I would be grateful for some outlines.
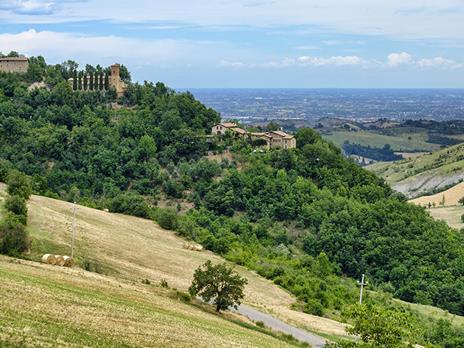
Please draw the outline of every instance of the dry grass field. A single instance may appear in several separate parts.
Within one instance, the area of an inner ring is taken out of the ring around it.
[[[208,251],[198,252],[184,249],[185,240],[176,236],[173,232],[164,230],[149,220],[118,214],[114,214],[77,205],[77,214],[76,259],[79,266],[89,268],[102,274],[122,281],[139,284],[144,278],[157,285],[162,279],[166,280],[170,287],[185,291],[191,283],[194,270],[208,259],[214,262],[223,262],[221,258]],[[43,253],[70,254],[72,215],[72,204],[66,202],[38,196],[32,196],[28,204],[29,211],[28,227],[32,240],[30,259],[39,260]],[[291,294],[253,272],[237,266],[238,271],[249,280],[246,290],[245,303],[277,317],[282,320],[299,327],[331,335],[346,335],[344,325],[335,321],[310,315],[292,310],[291,306],[296,300]],[[2,185],[0,192],[5,189]]]
[[[411,200],[412,203],[423,206],[428,206],[429,204],[434,205],[438,207],[443,200],[445,206],[455,206],[459,204],[458,200],[464,197],[464,182],[456,185],[442,192],[432,195],[428,196],[424,196]]]
[[[69,269],[9,258],[0,256],[0,347],[181,347],[291,347],[288,343],[265,333],[237,324],[231,315],[217,315],[192,305],[186,304],[171,296],[168,290],[152,285],[127,282],[74,268]]]
[[[428,210],[433,217],[438,220],[442,220],[446,222],[449,226],[456,229],[460,229],[464,228],[464,224],[461,220],[461,217],[464,213],[464,206],[453,206],[451,207],[443,207],[433,208]]]

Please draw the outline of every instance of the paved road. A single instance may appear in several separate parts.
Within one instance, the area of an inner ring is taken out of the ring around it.
[[[300,341],[309,343],[312,347],[317,348],[321,348],[325,346],[326,340],[319,336],[310,333],[306,331],[287,324],[284,322],[268,314],[259,311],[251,307],[242,304],[238,308],[237,312],[245,316],[254,321],[262,321],[264,325],[276,331],[282,332],[286,334],[290,334],[294,337]]]

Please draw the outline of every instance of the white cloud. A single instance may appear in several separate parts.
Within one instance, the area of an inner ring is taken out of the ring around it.
[[[357,56],[333,56],[328,58],[320,57],[302,56],[297,58],[297,62],[303,65],[312,66],[316,66],[333,65],[337,66],[352,65],[358,65],[362,63],[362,60]]]
[[[413,58],[411,54],[404,52],[400,52],[402,53],[392,53],[388,55],[387,60],[387,65],[393,67],[395,67],[406,64],[409,64],[413,62]]]
[[[462,67],[462,64],[460,64],[455,61],[454,60],[441,57],[436,57],[432,58],[427,58],[421,59],[417,61],[417,65],[423,68],[449,68],[453,69]]]
[[[247,63],[240,61],[221,60],[218,66],[236,68],[273,68],[298,67],[311,67],[334,66],[338,66],[359,65],[363,63],[363,60],[357,56],[342,56],[322,57],[302,56],[294,58],[286,58],[279,60],[255,63]]]
[[[16,11],[11,6],[9,11],[0,12],[0,21],[26,22],[37,21],[53,22],[93,20],[108,20],[122,22],[137,22],[170,21],[192,23],[202,25],[221,25],[278,26],[296,25],[322,28],[326,31],[368,35],[385,35],[393,37],[410,38],[464,38],[463,22],[464,4],[462,0],[393,0],[383,1],[361,0],[326,0],[322,1],[308,0],[276,0],[272,1],[228,0],[217,1],[205,0],[173,0],[169,1],[153,0],[132,0],[129,7],[126,0],[114,0],[110,2],[103,0],[71,1],[64,1],[38,0],[21,1],[17,0],[0,0],[9,4],[17,4]],[[22,15],[20,9],[28,7],[46,10],[51,7],[55,8],[50,15],[37,18]]]
[[[50,1],[36,0],[3,0],[0,4],[0,9],[7,10],[12,12],[16,14],[27,15],[41,15],[52,14],[54,10],[55,6],[54,2]]]
[[[0,49],[5,52],[14,50],[27,55],[42,55],[46,57],[47,61],[56,63],[69,59],[73,59],[83,63],[92,63],[109,64],[115,61],[119,61],[129,64],[146,65],[185,62],[189,64],[193,62],[204,61],[215,52],[220,52],[222,47],[220,43],[215,43],[204,41],[197,41],[162,39],[157,40],[126,38],[112,35],[104,36],[89,36],[81,34],[46,31],[37,31],[33,29],[16,34],[0,34]]]

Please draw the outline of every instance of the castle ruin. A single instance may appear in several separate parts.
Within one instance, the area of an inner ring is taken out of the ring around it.
[[[105,91],[110,89],[114,89],[118,98],[122,97],[126,88],[125,82],[121,80],[120,75],[120,64],[112,64],[111,67],[111,71],[110,75],[101,73],[102,74],[90,74],[80,77],[67,79],[73,90],[82,91]]]
[[[0,72],[13,73],[25,73],[28,71],[29,63],[28,58],[24,56],[21,56],[17,57],[1,57],[0,60]]]

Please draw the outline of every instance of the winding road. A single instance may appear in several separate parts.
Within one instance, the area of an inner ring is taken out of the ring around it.
[[[265,326],[271,328],[272,330],[281,332],[287,334],[291,335],[300,341],[308,343],[315,348],[321,348],[325,346],[326,340],[323,338],[314,334],[312,334],[304,330],[290,325],[270,315],[257,310],[251,307],[242,304],[235,311],[244,316],[245,316],[254,321],[259,321],[263,322]]]

